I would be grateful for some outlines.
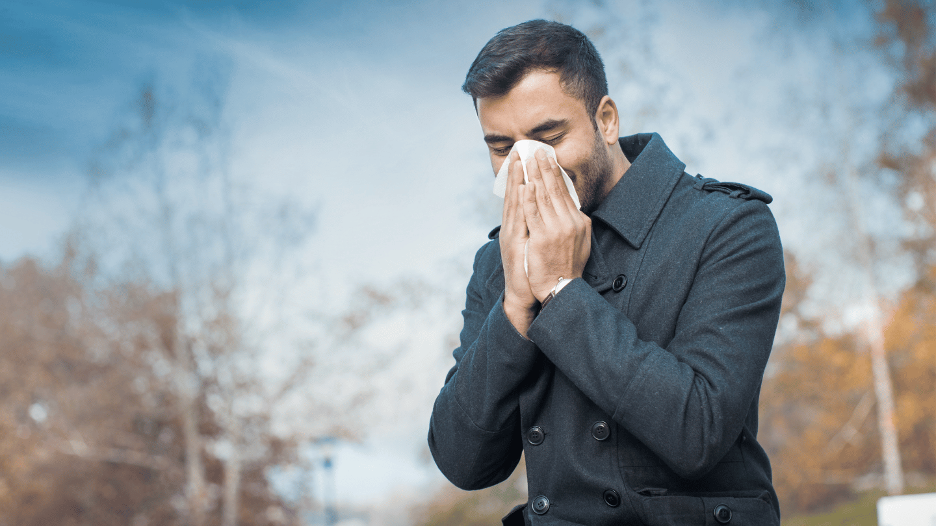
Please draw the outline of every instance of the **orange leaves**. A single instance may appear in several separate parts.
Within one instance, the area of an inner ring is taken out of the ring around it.
[[[870,355],[865,342],[855,335],[830,335],[819,331],[814,334],[802,332],[797,340],[775,348],[761,397],[761,439],[770,454],[774,470],[774,480],[785,511],[800,511],[828,504],[838,497],[844,497],[881,471],[880,440],[875,418],[875,404]],[[918,285],[903,294],[889,317],[885,338],[894,387],[897,428],[904,468],[910,476],[932,477],[936,472],[936,310],[936,295],[923,278]],[[797,289],[808,282],[793,275],[787,285],[794,287],[787,296],[804,298]],[[797,273],[796,265],[788,265],[788,272]],[[786,306],[789,312],[796,312],[796,304]],[[936,276],[936,266],[928,271]]]

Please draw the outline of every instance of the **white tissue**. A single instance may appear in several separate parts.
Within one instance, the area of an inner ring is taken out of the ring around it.
[[[558,163],[554,148],[547,144],[541,142],[530,140],[520,140],[513,144],[511,152],[515,150],[519,153],[520,158],[524,172],[524,182],[529,183],[526,164],[529,158],[533,158],[536,151],[545,150],[547,157],[552,159]],[[505,197],[510,157],[507,157],[496,176],[493,189],[493,193],[501,198]],[[560,169],[567,189],[577,208],[582,209],[572,181],[566,173],[564,169],[560,165]]]
[[[519,153],[524,173],[524,183],[529,183],[526,164],[529,158],[533,158],[536,151],[541,150],[545,151],[547,157],[552,159],[558,163],[554,148],[547,144],[538,141],[528,140],[521,140],[514,143],[511,152],[515,150]],[[496,176],[493,190],[494,194],[501,198],[505,198],[510,156],[508,155]],[[559,166],[563,179],[577,209],[582,209],[572,181],[561,166]],[[529,239],[525,245],[524,262],[524,270],[528,277],[528,261]]]

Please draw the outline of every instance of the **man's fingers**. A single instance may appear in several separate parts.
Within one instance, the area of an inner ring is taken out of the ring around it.
[[[507,165],[508,169],[506,189],[505,196],[505,200],[509,199],[517,184],[516,163],[519,159],[518,155],[513,150],[505,161]]]
[[[562,172],[557,162],[553,158],[548,158],[548,162],[555,177],[556,184],[560,197],[556,197],[562,202],[566,204],[566,208],[573,217],[578,216],[579,212],[578,208],[576,207],[563,177]]]
[[[519,155],[512,151],[506,162],[510,163],[508,166],[508,177],[502,221],[502,229],[507,229],[513,227],[513,220],[516,219],[519,203],[517,195],[518,181],[518,177],[522,178],[522,166],[519,159]]]
[[[539,165],[545,187],[558,212],[558,205],[564,201],[565,188],[561,177],[561,173],[558,169],[558,165],[553,163],[543,150],[538,150],[535,155]]]
[[[536,162],[538,169],[537,174],[537,182],[541,183],[543,200],[557,216],[571,215],[575,207],[564,181],[559,165],[543,151],[539,150],[535,154]],[[543,210],[544,217],[550,215],[548,211]],[[531,180],[534,178],[531,173]]]
[[[553,199],[549,193],[544,181],[544,177],[540,168],[541,164],[538,159],[534,158],[527,161],[527,171],[529,175],[529,186],[536,190],[532,194],[528,194],[526,199],[538,206],[537,217],[546,223],[552,223],[556,215],[556,211],[554,207]],[[529,216],[526,206],[524,206],[525,213]],[[544,160],[543,165],[547,164]]]
[[[508,166],[508,188],[514,187],[523,184],[523,170],[518,151],[511,151],[507,159],[510,164]]]
[[[531,179],[531,184],[520,186],[521,203],[527,227],[531,230],[537,229],[543,226],[543,219],[540,212],[540,206],[538,199],[536,187]]]

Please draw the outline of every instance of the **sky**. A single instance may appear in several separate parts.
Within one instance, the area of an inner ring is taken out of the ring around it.
[[[273,186],[302,193],[310,203],[322,206],[320,231],[325,243],[344,248],[367,239],[377,252],[389,252],[404,239],[413,240],[412,227],[428,212],[451,212],[429,232],[434,244],[451,251],[453,221],[466,222],[456,212],[472,213],[464,203],[443,202],[473,189],[471,175],[484,176],[483,150],[463,148],[476,126],[469,101],[458,89],[465,66],[489,33],[535,9],[475,3],[473,10],[499,12],[499,20],[476,19],[471,23],[434,3],[328,2],[284,2],[269,10],[260,3],[170,2],[6,2],[0,86],[0,180],[5,186],[2,223],[14,225],[0,239],[0,258],[7,261],[23,254],[46,251],[68,224],[91,159],[129,115],[142,84],[154,84],[171,98],[185,99],[204,68],[217,68],[226,97],[226,114],[243,175],[267,179]],[[382,280],[412,265],[403,257],[390,257],[382,270],[355,268],[364,279]],[[465,175],[445,177],[443,160],[469,164]],[[390,220],[378,221],[375,214],[345,214],[349,209],[382,211],[395,202]],[[409,241],[408,252],[418,251],[417,242]]]
[[[0,6],[0,264],[27,255],[54,258],[68,229],[84,212],[88,169],[133,117],[142,86],[151,86],[170,107],[183,108],[211,93],[220,100],[233,174],[272,195],[289,196],[318,213],[309,253],[329,302],[344,306],[362,284],[391,285],[409,277],[424,278],[461,302],[473,254],[499,220],[499,204],[490,192],[493,174],[470,98],[459,90],[468,67],[480,48],[499,29],[531,18],[546,17],[570,23],[589,34],[605,60],[612,95],[621,111],[622,134],[657,131],[692,173],[751,184],[771,193],[783,243],[817,269],[840,269],[846,256],[821,250],[841,237],[843,222],[830,213],[839,198],[822,187],[816,167],[828,162],[859,163],[862,151],[873,151],[876,133],[854,124],[889,95],[892,80],[868,52],[835,46],[872,37],[871,17],[849,3],[578,1],[545,0],[448,2],[351,0],[347,1],[5,1]],[[375,381],[389,392],[383,401],[389,434],[376,432],[345,448],[337,464],[338,497],[354,502],[383,498],[403,480],[408,488],[439,484],[441,476],[424,459],[425,428],[432,400],[452,362],[446,338],[458,327],[458,308],[443,301],[406,331],[390,320],[371,330],[369,341],[407,349],[396,362],[394,372]],[[869,187],[860,191],[881,233],[900,223],[894,210]],[[820,281],[820,291],[845,290],[841,280]],[[898,288],[906,272],[889,272]],[[848,137],[849,154],[842,154],[842,137]],[[370,471],[366,484],[354,474]]]

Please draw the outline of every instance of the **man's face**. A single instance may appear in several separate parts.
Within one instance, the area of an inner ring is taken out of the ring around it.
[[[559,165],[563,167],[573,182],[584,213],[589,214],[597,208],[605,193],[604,182],[611,176],[612,162],[607,147],[595,127],[594,116],[588,114],[583,101],[567,94],[562,88],[559,74],[540,70],[532,70],[516,86],[503,96],[479,98],[477,102],[479,119],[489,151],[493,170],[497,173],[517,140],[527,139],[539,141],[554,147]]]

